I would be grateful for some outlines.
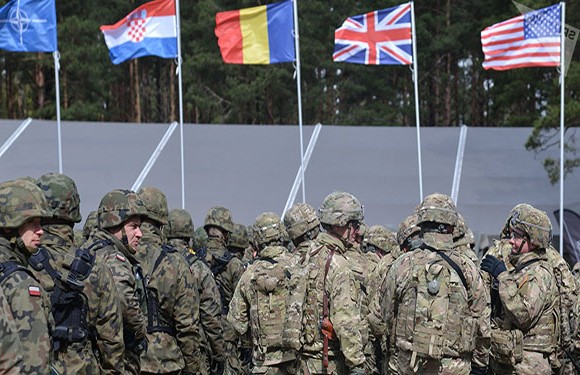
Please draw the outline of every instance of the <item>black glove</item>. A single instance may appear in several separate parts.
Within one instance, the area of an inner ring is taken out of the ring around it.
[[[490,273],[495,279],[503,272],[507,270],[507,269],[503,261],[501,261],[492,255],[487,255],[481,262],[481,270]]]
[[[223,375],[225,367],[225,362],[223,361],[216,361],[218,362],[213,362],[211,372],[212,375]]]
[[[366,373],[366,372],[363,366],[357,366],[359,367],[355,367],[351,368],[349,375],[365,375]]]
[[[252,361],[252,348],[241,348],[240,353],[240,359],[242,363],[242,366],[248,366]]]
[[[488,371],[487,367],[484,367],[472,366],[471,370],[470,375],[487,375],[487,371]]]

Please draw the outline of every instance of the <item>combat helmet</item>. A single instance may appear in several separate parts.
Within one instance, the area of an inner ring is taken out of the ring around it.
[[[38,186],[34,183],[28,180],[12,180],[0,183],[0,228],[18,228],[27,221],[34,218],[50,218],[52,215],[48,208],[48,204],[44,195]]]
[[[83,237],[88,238],[89,238],[91,232],[97,228],[98,228],[98,224],[97,211],[95,210],[90,212],[85,221],[83,228]]]
[[[285,230],[278,215],[272,212],[265,212],[258,216],[252,228],[255,246],[259,249],[268,244],[275,243],[281,244],[283,242]]]
[[[458,215],[455,204],[449,196],[439,193],[435,193],[426,197],[419,206],[417,210],[417,215],[418,217],[417,224],[430,223],[448,224],[454,227],[457,225]]]
[[[193,249],[197,252],[202,252],[206,247],[208,239],[208,236],[206,231],[203,227],[199,227],[194,231],[193,238]]]
[[[168,215],[168,224],[163,227],[164,234],[167,239],[176,238],[190,239],[193,238],[194,232],[194,227],[192,218],[188,211],[183,209],[172,209]]]
[[[130,190],[119,189],[115,189],[105,195],[101,200],[97,213],[99,227],[104,229],[116,227],[122,224],[134,216],[147,217],[148,213],[146,208],[138,194]]]
[[[153,187],[141,187],[137,193],[141,199],[147,210],[147,217],[152,220],[156,221],[162,225],[167,225],[168,221],[168,210],[167,199],[165,195],[162,191],[157,188]]]
[[[526,234],[532,244],[540,248],[547,248],[550,246],[552,238],[552,228],[550,220],[546,213],[528,204],[523,203],[516,206],[511,210],[509,218],[509,225],[511,230],[518,230]]]
[[[207,232],[208,227],[214,226],[223,230],[231,234],[234,230],[234,226],[231,211],[224,207],[216,206],[209,209],[206,216],[204,223],[204,228]]]
[[[471,229],[467,225],[462,215],[458,213],[458,219],[456,227],[454,228],[453,237],[454,242],[456,247],[457,246],[467,245],[472,248],[475,247],[475,237]]]
[[[398,245],[396,241],[394,233],[393,233],[383,226],[379,225],[372,225],[367,231],[364,237],[364,242],[366,246],[367,251],[376,252],[376,248],[377,249],[384,253],[389,253],[395,249],[398,249]]]
[[[320,221],[314,208],[310,205],[306,203],[297,203],[290,207],[284,216],[284,225],[291,240],[295,240],[309,232],[320,227]],[[317,230],[313,236],[308,236],[311,240],[318,234]]]
[[[228,247],[231,247],[239,249],[245,249],[251,245],[248,238],[248,232],[246,226],[242,224],[234,223],[234,229],[228,240]]]
[[[42,191],[46,198],[53,218],[75,223],[81,222],[82,218],[80,211],[80,197],[75,182],[69,177],[63,174],[57,173],[47,173],[37,179],[36,183]]]
[[[418,219],[417,215],[413,213],[407,217],[400,223],[396,237],[397,242],[400,248],[411,249],[410,241],[420,234],[421,229],[417,224]]]
[[[363,206],[357,198],[351,194],[346,192],[333,192],[324,199],[318,210],[319,221],[323,224],[344,227],[351,221],[355,221],[362,222],[364,218],[364,213]]]

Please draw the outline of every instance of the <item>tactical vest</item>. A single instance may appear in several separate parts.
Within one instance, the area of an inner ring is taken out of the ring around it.
[[[154,332],[164,332],[174,337],[175,337],[177,333],[173,317],[169,316],[166,311],[160,309],[159,300],[155,289],[149,288],[147,281],[146,292],[147,316],[148,320],[147,331],[148,335]],[[161,248],[160,254],[156,260],[152,269],[149,277],[151,277],[168,253],[177,253],[176,249],[164,243]]]
[[[95,257],[91,251],[98,247],[103,247],[107,241],[97,241],[88,248],[80,248],[75,251],[75,257],[65,278],[61,272],[54,269],[50,263],[51,256],[45,247],[39,247],[38,251],[29,258],[29,263],[32,268],[38,271],[45,270],[54,282],[54,289],[51,294],[51,310],[55,323],[55,327],[52,336],[52,351],[59,351],[72,343],[78,342],[82,343],[88,339],[94,340],[96,336],[95,327],[88,322],[88,300],[84,292],[84,282],[90,274],[94,265]]]
[[[265,353],[281,349],[283,348],[283,338],[280,333],[284,331],[285,316],[287,308],[288,288],[289,282],[291,275],[291,270],[287,269],[286,265],[269,258],[260,258],[259,267],[254,268],[254,274],[251,280],[251,288],[253,295],[251,302],[251,320],[254,345],[257,346],[260,353]]]
[[[29,274],[32,278],[36,280],[35,276],[30,270],[18,263],[14,261],[6,261],[1,263],[0,264],[0,285],[12,274],[17,271],[21,271]]]
[[[463,281],[464,277],[462,273],[458,273],[450,263],[439,256],[439,251],[436,258],[430,257],[428,253],[422,252],[425,256],[421,258],[415,257],[411,271],[411,278],[404,288],[398,304],[398,312],[396,324],[396,343],[400,349],[412,351],[416,355],[423,358],[440,359],[444,357],[457,357],[472,352],[474,348],[477,321],[471,315],[468,302],[469,296]]]

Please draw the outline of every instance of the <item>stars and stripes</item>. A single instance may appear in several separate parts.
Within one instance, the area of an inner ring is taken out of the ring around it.
[[[409,65],[413,63],[412,48],[411,19],[411,3],[406,3],[395,7],[389,8],[347,18],[341,27],[335,31],[335,45],[333,60],[351,63],[379,65],[387,64],[394,65]]]
[[[526,67],[539,67],[560,66],[560,54],[561,42],[560,38],[561,8],[558,4],[552,6],[533,11],[488,27],[481,32],[482,47],[485,57],[483,65],[484,69],[505,70]]]

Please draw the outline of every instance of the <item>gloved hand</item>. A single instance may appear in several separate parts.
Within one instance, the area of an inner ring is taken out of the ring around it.
[[[212,365],[211,374],[214,375],[223,375],[225,367],[225,362],[223,361],[216,361],[218,362],[213,362]]]
[[[503,272],[507,270],[507,269],[503,261],[501,261],[493,255],[487,255],[481,262],[481,269],[486,272],[490,273],[495,279]]]
[[[364,375],[367,373],[362,365],[360,366],[351,368],[349,375]]]
[[[487,370],[488,372],[487,366],[485,367],[472,366],[471,370],[470,375],[487,375]]]

